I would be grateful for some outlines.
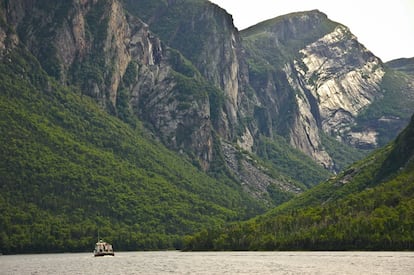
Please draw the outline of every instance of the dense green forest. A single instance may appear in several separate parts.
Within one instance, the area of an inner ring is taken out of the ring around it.
[[[92,249],[99,230],[100,236],[115,244],[115,250],[181,248],[180,236],[203,228],[252,216],[264,210],[264,206],[243,192],[238,184],[224,173],[214,179],[201,172],[189,161],[168,150],[154,139],[136,120],[133,127],[104,112],[91,98],[82,95],[74,88],[61,86],[47,76],[36,60],[25,49],[17,48],[8,54],[0,64],[0,172],[0,253],[68,251],[87,251]]]
[[[226,226],[203,230],[192,236],[188,236],[185,241],[185,248],[189,250],[356,250],[414,250],[414,116],[410,126],[392,143],[353,165],[336,177],[315,187],[290,201],[274,209],[268,213],[245,222],[232,223]]]

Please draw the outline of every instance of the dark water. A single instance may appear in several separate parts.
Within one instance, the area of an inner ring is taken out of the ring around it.
[[[113,257],[109,256],[103,257],[93,257],[92,253],[80,253],[0,256],[0,274],[382,274],[414,275],[414,252],[175,252],[119,252]]]

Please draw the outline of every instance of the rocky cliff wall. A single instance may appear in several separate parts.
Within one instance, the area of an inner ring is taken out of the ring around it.
[[[45,5],[40,1],[17,1],[9,1],[6,8],[8,23],[12,25],[34,55],[38,57],[46,71],[63,83],[79,85],[83,93],[92,96],[111,113],[130,112],[137,115],[148,123],[166,145],[178,151],[185,150],[195,155],[204,169],[208,169],[212,156],[212,141],[209,103],[208,94],[201,92],[195,96],[182,87],[183,76],[172,68],[177,61],[171,60],[170,50],[150,31],[148,26],[138,18],[127,14],[121,1],[113,0],[98,1],[94,0],[70,1]],[[185,79],[200,86],[201,79],[191,78]],[[127,100],[127,105],[122,107],[128,110],[120,110],[119,100]]]
[[[253,145],[248,137],[253,135],[249,127],[243,124],[244,117],[252,112],[253,95],[247,95],[246,91],[249,85],[248,80],[248,68],[246,62],[239,32],[234,26],[232,16],[218,6],[207,1],[199,1],[181,0],[168,2],[162,1],[154,1],[150,8],[143,9],[133,1],[126,1],[130,9],[137,15],[141,15],[147,19],[151,28],[165,43],[181,52],[197,69],[207,81],[221,90],[223,94],[224,103],[220,108],[218,119],[214,123],[215,129],[222,138],[229,141],[238,140],[243,147],[250,150]]]
[[[322,37],[326,31],[330,31],[333,27],[325,15],[317,11],[298,13],[269,20],[243,31],[244,43],[251,67],[250,80],[258,98],[260,107],[266,115],[260,117],[258,124],[262,125],[260,133],[271,137],[274,134],[283,136],[289,141],[291,145],[308,155],[318,163],[328,169],[333,169],[334,161],[325,149],[319,134],[321,124],[318,104],[306,85],[303,79],[299,74],[294,59],[298,54],[302,47]]]
[[[319,128],[318,120],[319,116],[319,112],[314,109],[318,108],[309,92],[301,84],[301,79],[295,77],[294,70],[291,66],[286,65],[284,70],[290,85],[293,89],[295,93],[295,100],[297,107],[296,117],[294,116],[293,122],[290,126],[289,140],[291,145],[305,153],[321,165],[328,169],[332,170],[334,167],[334,163],[331,157],[324,149],[318,130]]]
[[[285,136],[293,146],[310,156],[317,162],[329,169],[336,167],[334,157],[321,137],[327,135],[347,146],[365,149],[373,149],[396,135],[398,131],[391,125],[395,124],[400,131],[403,127],[398,121],[401,116],[407,122],[407,116],[398,111],[399,107],[405,110],[407,105],[413,106],[411,99],[412,90],[406,77],[398,77],[388,71],[381,60],[364,47],[350,31],[347,27],[329,20],[325,14],[316,10],[290,14],[266,21],[242,31],[243,43],[248,57],[250,81],[259,100],[258,106],[264,115],[258,116],[261,133],[271,137],[269,130],[275,134]],[[404,103],[400,97],[403,93],[410,103]],[[384,118],[390,118],[393,122],[385,125]],[[385,129],[396,133],[391,137]],[[380,104],[386,108],[381,109]]]
[[[359,43],[346,27],[339,25],[335,30],[300,50],[301,58],[295,61],[295,66],[300,78],[317,102],[323,131],[345,142],[358,143],[368,143],[374,148],[377,144],[375,131],[352,132],[351,127],[359,113],[374,101],[382,96],[380,85],[385,72],[381,61]]]

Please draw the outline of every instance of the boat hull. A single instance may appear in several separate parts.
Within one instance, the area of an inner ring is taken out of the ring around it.
[[[105,256],[112,256],[116,255],[112,252],[113,253],[109,252],[98,252],[94,253],[95,258],[96,257]]]

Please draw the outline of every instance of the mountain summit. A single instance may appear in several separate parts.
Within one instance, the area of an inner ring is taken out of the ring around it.
[[[412,106],[412,79],[408,80],[397,76],[384,65],[382,61],[361,45],[347,27],[329,20],[325,14],[316,10],[308,12],[301,12],[275,18],[258,24],[241,32],[250,59],[251,75],[250,80],[256,91],[264,91],[265,99],[263,103],[271,113],[272,121],[283,118],[279,125],[292,145],[309,155],[315,160],[330,169],[338,168],[339,161],[332,150],[323,138],[327,136],[355,148],[366,149],[383,145],[390,137],[388,129],[392,128],[394,133],[394,126],[402,127],[409,120],[410,110],[408,105]],[[291,104],[280,102],[281,106],[289,106],[290,110],[280,113],[268,103],[280,101],[281,98],[287,98]],[[378,105],[387,106],[387,110],[379,111]],[[401,106],[406,106],[403,112],[397,111]],[[290,114],[289,120],[284,119],[286,113]],[[404,102],[403,98],[408,99],[409,103]],[[282,79],[285,83],[276,83]]]

